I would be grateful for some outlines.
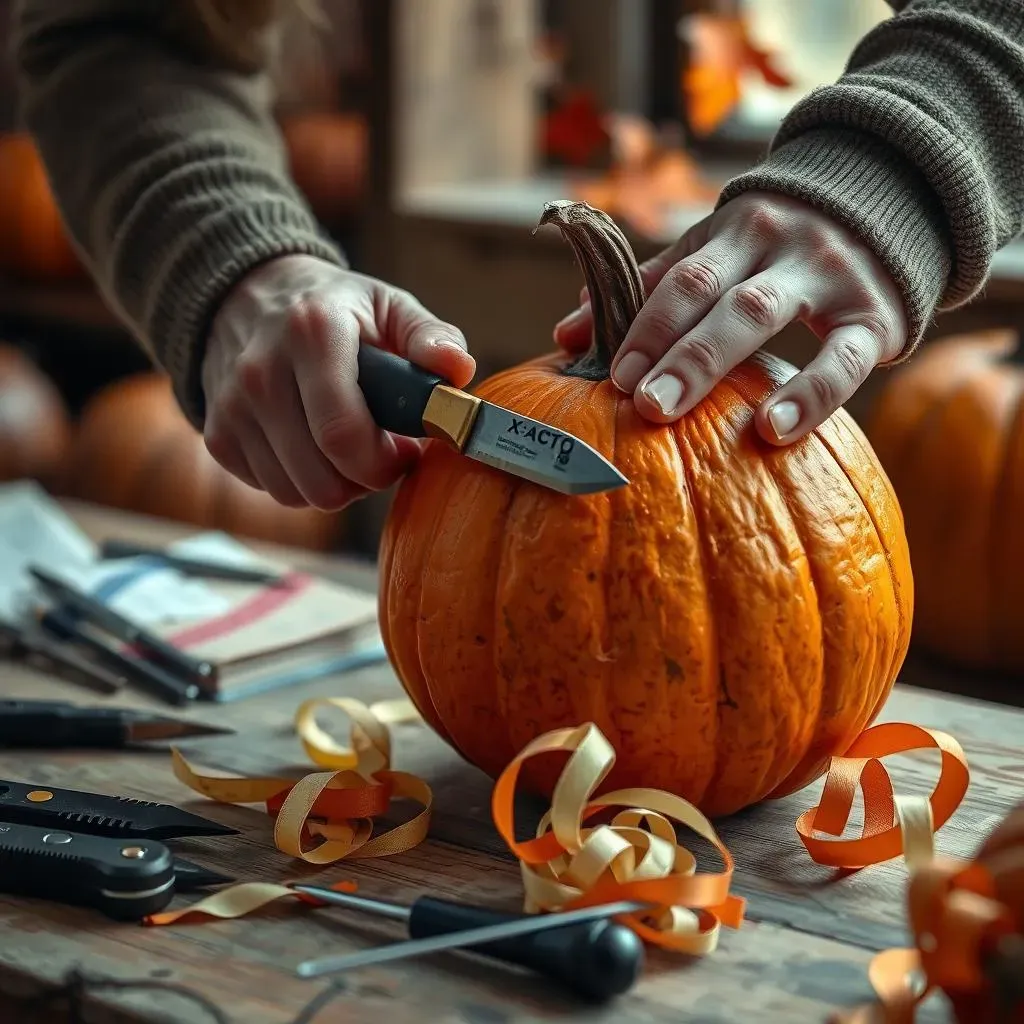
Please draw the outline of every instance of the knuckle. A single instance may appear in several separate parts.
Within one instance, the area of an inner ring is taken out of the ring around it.
[[[345,455],[350,452],[354,445],[353,431],[355,426],[354,417],[348,413],[343,412],[314,425],[312,431],[315,440],[319,448],[327,455],[332,458]]]
[[[286,315],[286,334],[289,345],[293,350],[318,358],[326,356],[331,350],[337,325],[331,311],[317,298],[301,297],[293,301]]]
[[[243,354],[236,362],[236,374],[239,388],[242,394],[253,401],[261,401],[269,398],[273,391],[274,383],[274,375],[270,361],[262,355],[250,356]]]
[[[667,275],[673,288],[692,298],[705,302],[716,301],[724,291],[721,274],[715,267],[704,260],[696,259],[688,259],[676,263]]]
[[[783,304],[783,298],[776,288],[766,283],[750,284],[746,283],[737,286],[732,290],[731,305],[739,314],[756,326],[761,327],[769,327],[776,323],[779,318]]]
[[[337,478],[332,481],[326,481],[309,490],[308,499],[311,505],[319,510],[327,512],[336,511],[343,508],[353,500],[353,488],[343,479]]]
[[[234,456],[233,446],[227,434],[222,430],[215,427],[207,429],[204,433],[204,444],[211,457],[223,468],[230,470]]]
[[[815,262],[820,272],[830,275],[845,275],[849,273],[851,268],[850,254],[831,233],[819,231],[815,233],[820,237],[810,239]]]
[[[783,232],[784,226],[782,213],[770,204],[760,203],[750,207],[749,211],[746,216],[747,225],[751,233],[760,239],[767,240],[778,237]]]
[[[836,383],[831,379],[816,371],[806,371],[804,375],[805,383],[816,406],[823,410],[835,410],[843,401]]]
[[[712,341],[704,337],[696,336],[688,339],[680,348],[680,362],[696,371],[700,376],[713,381],[718,379],[724,373],[724,369],[721,348]]]
[[[855,343],[847,340],[837,342],[833,350],[833,358],[844,385],[848,388],[856,387],[863,380],[870,368],[870,362],[863,348]]]

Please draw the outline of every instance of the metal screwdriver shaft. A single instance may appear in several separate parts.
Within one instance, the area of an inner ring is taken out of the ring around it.
[[[472,947],[469,951],[532,969],[590,999],[605,1000],[627,991],[640,976],[645,958],[642,943],[634,931],[610,919],[615,916],[634,913],[649,908],[644,902],[626,901],[545,915],[511,914],[424,897],[407,907],[311,886],[293,885],[292,889],[328,903],[406,921],[412,939],[352,954],[325,957],[299,963],[296,975],[307,978],[452,949]]]

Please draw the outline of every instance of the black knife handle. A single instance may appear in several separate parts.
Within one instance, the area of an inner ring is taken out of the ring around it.
[[[0,822],[0,892],[10,895],[34,898],[94,909],[115,920],[134,921],[165,908],[175,894],[174,858],[163,844],[149,840],[107,838],[61,830]]]
[[[13,748],[50,748],[73,747],[112,749],[125,745],[127,732],[124,714],[120,709],[97,707],[82,707],[62,702],[18,700],[0,700],[0,747]]]
[[[448,383],[441,377],[427,372],[395,354],[369,344],[361,344],[358,353],[358,382],[370,412],[378,426],[387,431],[409,437],[427,437],[423,424],[423,415],[434,388],[439,384]]]

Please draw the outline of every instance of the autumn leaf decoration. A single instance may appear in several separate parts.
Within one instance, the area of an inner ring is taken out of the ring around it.
[[[695,14],[687,19],[687,38],[690,48],[690,59],[682,77],[682,87],[691,131],[698,136],[707,136],[732,113],[741,97],[741,79],[744,72],[750,70],[757,72],[768,85],[778,88],[788,88],[794,82],[774,65],[774,55],[755,46],[751,39],[746,21],[742,15]]]

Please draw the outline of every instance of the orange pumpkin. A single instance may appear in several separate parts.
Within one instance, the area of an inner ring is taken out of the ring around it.
[[[253,489],[225,470],[210,455],[201,436],[187,420],[176,402],[168,379],[161,374],[144,374],[114,382],[89,400],[82,414],[62,490],[75,498],[271,542],[322,550],[331,548],[339,538],[343,517],[310,509],[294,509],[282,506],[264,492]]]
[[[362,195],[367,171],[368,143],[366,123],[361,117],[328,111],[312,111],[288,115],[282,118],[281,128],[288,155],[291,176],[319,219],[330,224],[351,213]]]
[[[381,540],[381,630],[394,670],[425,720],[469,761],[495,777],[531,739],[548,730],[594,721],[616,748],[617,761],[604,786],[652,785],[678,794],[715,816],[806,787],[863,731],[884,704],[907,651],[914,588],[899,505],[869,445],[844,410],[799,443],[780,449],[762,442],[753,425],[754,410],[795,369],[763,352],[734,369],[696,409],[672,426],[649,424],[609,379],[609,362],[642,304],[643,286],[629,244],[610,218],[582,202],[547,206],[541,222],[556,224],[577,253],[597,316],[593,347],[582,358],[555,352],[498,374],[479,385],[478,395],[576,434],[611,459],[631,483],[610,493],[568,497],[483,466],[434,441],[396,493]],[[560,766],[534,760],[527,783],[549,796]]]
[[[71,279],[84,277],[84,270],[68,239],[37,148],[29,135],[21,133],[0,134],[0,271],[19,278],[50,279]]]
[[[908,893],[910,918],[919,942],[921,962],[926,978],[948,996],[959,1024],[1024,1024],[1024,861],[1024,802],[1020,803],[991,831],[970,863],[941,865],[939,875],[924,871],[912,878]]]
[[[63,399],[55,384],[26,356],[14,346],[0,344],[0,480],[7,481],[31,477],[49,486],[61,471],[70,446],[71,428],[68,412]]]
[[[1019,365],[1016,334],[1009,331],[991,331],[930,341],[906,364],[892,371],[864,427],[891,479],[903,507],[919,598],[915,609],[914,641],[927,650],[968,668],[1016,671],[1024,669],[1024,426],[1024,373]]]

